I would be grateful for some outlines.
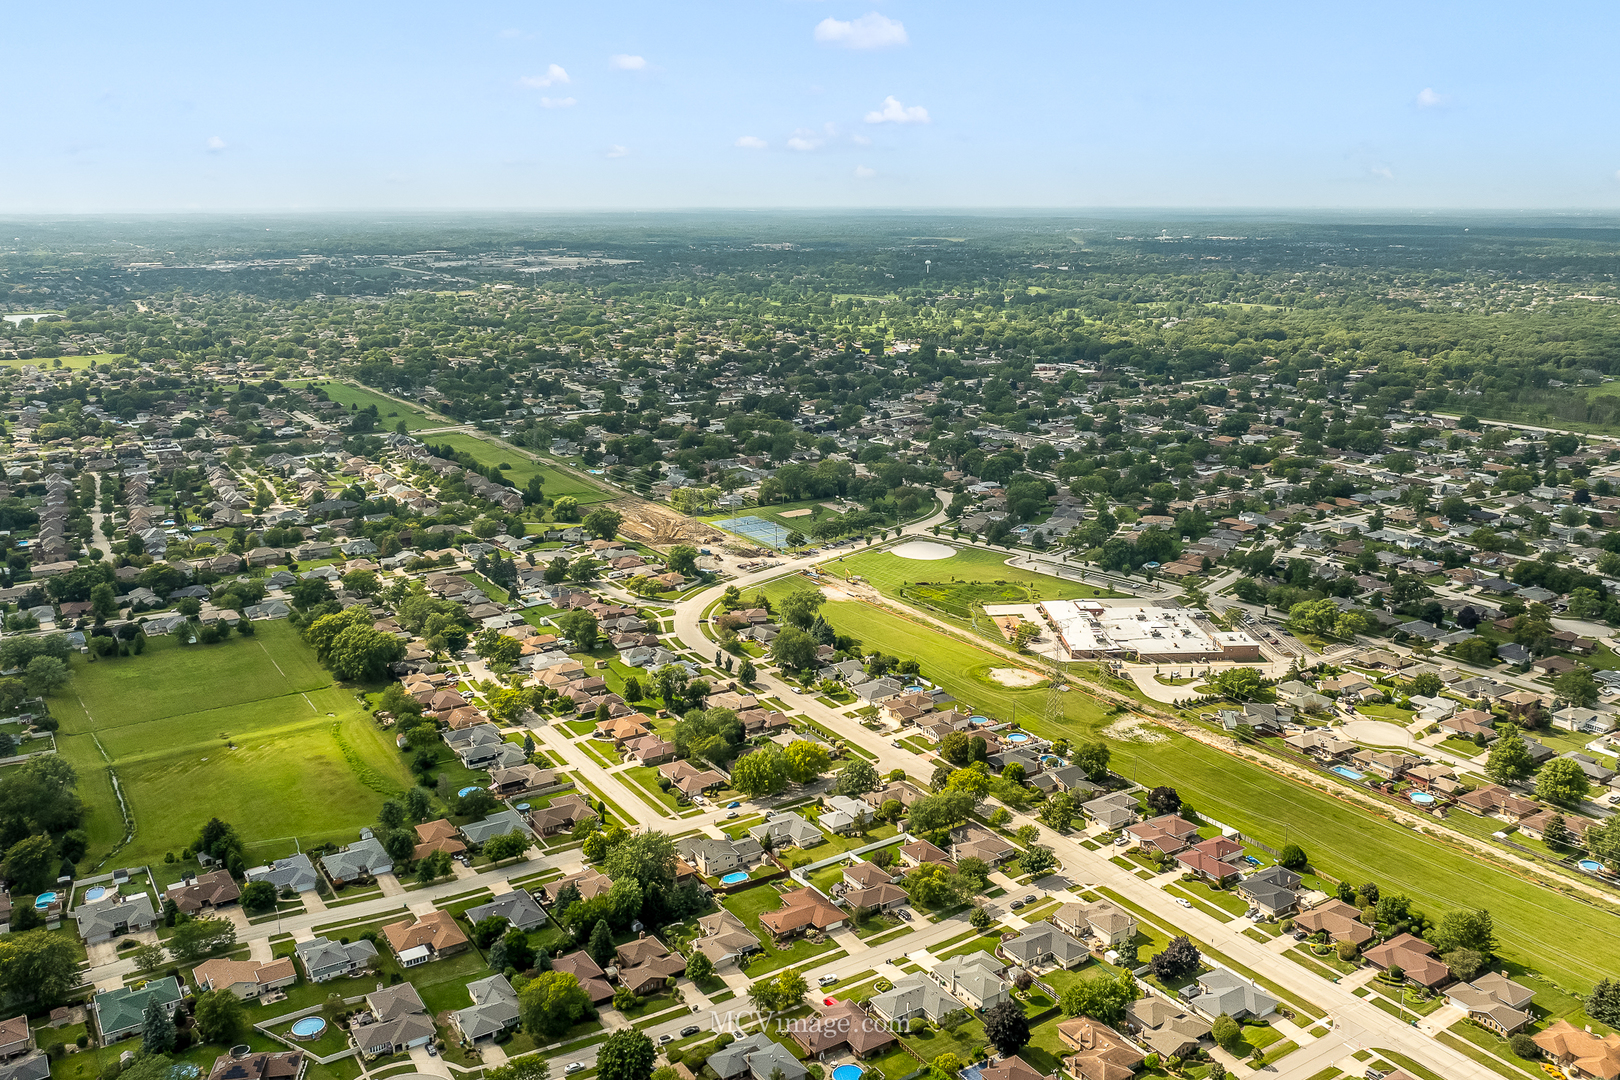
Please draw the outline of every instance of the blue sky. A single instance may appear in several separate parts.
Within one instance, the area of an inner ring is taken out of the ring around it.
[[[8,4],[0,92],[10,131],[0,146],[0,213],[227,210],[783,207],[1613,208],[1620,205],[1620,70],[1609,55],[1620,15],[1614,4],[1451,4],[963,3],[855,0],[653,3]]]

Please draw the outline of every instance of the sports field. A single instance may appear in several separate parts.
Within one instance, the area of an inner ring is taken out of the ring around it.
[[[358,828],[371,822],[387,793],[403,791],[411,781],[390,739],[371,722],[349,691],[336,687],[288,623],[259,623],[257,635],[211,646],[182,647],[170,639],[154,639],[143,656],[94,662],[75,657],[73,681],[49,703],[62,724],[61,752],[78,769],[81,792],[90,806],[91,851],[86,865],[93,865],[121,840],[124,824],[106,771],[109,758],[137,825],[134,840],[117,856],[120,864],[137,865],[188,845],[207,816],[218,816],[235,824],[249,845],[249,855],[277,855],[297,837],[305,844],[350,839]]]
[[[1320,871],[1358,884],[1373,880],[1387,892],[1405,892],[1433,920],[1455,906],[1483,907],[1493,912],[1501,955],[1538,971],[1560,985],[1583,993],[1620,963],[1620,937],[1613,932],[1615,915],[1478,861],[1471,854],[1366,813],[1315,788],[1299,784],[1186,737],[1151,728],[1166,737],[1158,743],[1113,741],[1115,771],[1145,785],[1173,785],[1191,807],[1278,849],[1290,842],[1301,844]],[[1006,658],[891,612],[860,602],[828,602],[821,611],[836,630],[861,639],[864,648],[918,660],[923,671],[966,705],[1002,720],[1015,719],[1048,738],[1093,736],[1112,719],[1105,709],[1079,688],[1063,696],[1064,721],[1055,727],[1044,722],[1045,689],[1017,691],[991,685],[983,674],[992,666],[1006,665]],[[785,578],[766,587],[773,599],[801,586],[802,579]]]

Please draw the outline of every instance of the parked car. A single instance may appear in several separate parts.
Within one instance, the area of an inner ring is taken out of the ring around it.
[[[1023,897],[1023,904],[1031,904],[1036,902],[1037,897],[1033,894]]]
[[[667,1033],[659,1035],[657,1042],[660,1046],[665,1045],[673,1041],[674,1036]]]
[[[728,803],[726,807],[728,809],[736,809],[740,808],[740,802],[736,801],[731,801],[733,802]]]
[[[586,1068],[585,1063],[576,1061],[568,1064],[565,1068],[565,1074],[572,1074],[581,1071]]]
[[[1014,900],[1010,906],[1011,910],[1018,910],[1025,906],[1024,900]]]
[[[698,1025],[690,1025],[680,1030],[680,1036],[683,1038],[698,1034],[701,1029]]]

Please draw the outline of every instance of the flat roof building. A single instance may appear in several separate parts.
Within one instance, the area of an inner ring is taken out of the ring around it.
[[[1260,660],[1259,643],[1246,633],[1219,631],[1191,610],[1147,604],[1104,605],[1094,601],[1050,600],[1041,602],[1038,608],[1072,659],[1109,658],[1134,658],[1151,662],[1251,662]]]

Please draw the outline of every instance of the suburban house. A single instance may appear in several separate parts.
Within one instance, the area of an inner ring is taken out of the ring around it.
[[[964,1008],[964,1004],[948,993],[926,973],[916,972],[896,980],[890,990],[873,996],[866,1002],[872,1014],[892,1025],[923,1018],[935,1023],[949,1013]]]
[[[872,810],[861,800],[841,795],[830,795],[823,800],[826,807],[817,819],[821,828],[829,832],[843,833],[856,831],[859,826],[869,825],[872,819]]]
[[[996,951],[1008,960],[1034,973],[1039,969],[1055,968],[1070,969],[1083,964],[1090,956],[1089,948],[1048,921],[1029,925],[1017,938],[1002,943]]]
[[[901,862],[908,867],[935,863],[948,864],[950,861],[945,851],[927,840],[915,840],[899,847]]]
[[[1086,816],[1096,821],[1109,831],[1117,831],[1137,820],[1138,812],[1138,804],[1132,796],[1124,792],[1113,792],[1082,804],[1082,809]]]
[[[291,985],[296,982],[297,973],[293,958],[285,957],[269,962],[258,962],[247,960],[209,959],[192,970],[193,978],[200,991],[205,992],[228,988],[239,997],[248,1000],[256,999],[268,991]]]
[[[492,917],[506,918],[508,925],[519,930],[528,931],[544,924],[546,920],[544,911],[529,892],[523,889],[513,889],[495,897],[487,903],[468,909],[465,914],[468,923],[475,926],[483,920]]]
[[[1210,884],[1218,887],[1239,876],[1238,862],[1243,856],[1244,850],[1242,845],[1224,836],[1216,836],[1202,841],[1176,854],[1176,862],[1189,872]]]
[[[917,790],[904,782],[896,780],[889,782],[877,790],[865,793],[861,798],[874,811],[881,808],[886,801],[896,801],[907,809],[922,796]]]
[[[1278,1006],[1278,1000],[1229,970],[1216,968],[1199,977],[1197,985],[1199,993],[1190,999],[1194,1008],[1211,1020],[1225,1014],[1237,1020],[1256,1019],[1266,1016]]]
[[[183,991],[174,975],[150,980],[138,989],[124,988],[96,993],[89,1007],[104,1046],[141,1032],[144,1014],[150,1002],[155,1002],[171,1019],[182,999]]]
[[[50,1073],[50,1058],[45,1052],[36,1048],[26,1014],[0,1023],[0,1080],[48,1080]]]
[[[793,1021],[790,1034],[804,1050],[808,1058],[820,1056],[847,1046],[850,1052],[858,1058],[866,1058],[895,1043],[895,1036],[872,1022],[858,1004],[850,1001],[819,1005],[820,1015],[813,1019]]]
[[[28,1053],[36,1047],[28,1021],[28,1017],[24,1014],[0,1023],[0,1061],[9,1061]]]
[[[756,934],[750,931],[740,918],[724,907],[714,913],[698,918],[699,935],[693,944],[696,949],[706,955],[717,969],[724,963],[734,962],[744,955],[762,949]]]
[[[1359,948],[1376,937],[1376,930],[1360,921],[1361,912],[1352,905],[1335,898],[1300,914],[1295,919],[1295,926],[1313,934],[1325,931],[1333,942],[1351,942]]]
[[[637,939],[618,946],[616,953],[619,983],[639,995],[654,993],[665,988],[671,981],[684,973],[686,962],[680,955],[674,954],[656,937],[643,934]]]
[[[777,937],[781,938],[811,930],[824,931],[842,926],[846,918],[845,913],[829,903],[813,888],[806,887],[782,893],[782,908],[761,913],[759,918],[763,927]]]
[[[520,813],[513,809],[504,809],[479,821],[469,823],[461,827],[461,833],[470,845],[481,845],[495,837],[510,834],[519,834],[527,839],[531,835]]]
[[[452,856],[460,854],[467,850],[466,844],[460,839],[457,828],[446,819],[442,818],[433,821],[420,823],[413,827],[419,840],[412,852],[412,861],[420,860],[438,851],[443,851]]]
[[[710,1055],[708,1064],[722,1080],[746,1076],[754,1080],[771,1080],[772,1071],[781,1070],[782,1080],[804,1080],[808,1074],[804,1065],[784,1046],[772,1040],[767,1033],[761,1032],[738,1040]]]
[[[519,1019],[518,995],[503,974],[495,975],[468,983],[467,988],[473,1002],[471,1006],[451,1013],[452,1023],[468,1042],[475,1043],[494,1037],[517,1026]]]
[[[1198,838],[1198,826],[1175,815],[1164,815],[1127,826],[1122,830],[1137,847],[1145,851],[1173,855],[1182,850]]]
[[[1534,1017],[1529,1010],[1535,992],[1498,973],[1492,972],[1481,976],[1472,982],[1455,984],[1446,991],[1449,1004],[1461,1009],[1477,1022],[1504,1037],[1511,1036],[1532,1022]]]
[[[292,1051],[251,1053],[244,1057],[236,1057],[228,1053],[216,1058],[206,1080],[301,1080],[308,1063],[308,1058],[304,1051]]]
[[[572,885],[578,893],[580,899],[587,900],[606,894],[611,888],[613,880],[592,867],[587,868],[553,882],[543,884],[537,887],[537,898],[547,903],[556,898],[567,886]]]
[[[1087,1017],[1082,1016],[1060,1022],[1058,1028],[1059,1041],[1074,1053],[1064,1057],[1065,1069],[1074,1080],[1129,1080],[1144,1063],[1145,1056],[1116,1031]]]
[[[945,991],[971,1009],[980,1010],[987,1009],[1008,999],[1008,987],[1002,976],[1005,967],[997,958],[980,949],[939,962],[930,975]]]
[[[307,854],[299,853],[292,856],[278,860],[266,865],[248,869],[244,874],[248,881],[266,880],[274,885],[279,893],[288,889],[297,892],[317,890],[320,875]]]
[[[377,990],[366,996],[367,1017],[362,1017],[351,1023],[351,1033],[357,1047],[366,1055],[380,1055],[397,1053],[425,1045],[433,1039],[436,1033],[432,1019],[414,986],[405,982]]]
[[[433,911],[414,920],[408,919],[381,927],[381,931],[402,967],[410,967],[433,961],[466,949],[470,941],[448,911]]]
[[[748,829],[748,835],[764,847],[767,836],[773,848],[799,847],[804,849],[824,842],[826,838],[819,829],[793,810],[776,814],[763,823]]]
[[[149,894],[143,892],[132,896],[114,895],[104,900],[82,905],[73,911],[79,935],[86,945],[102,943],[117,935],[140,932],[151,929],[157,924],[158,917]]]
[[[967,858],[977,858],[993,867],[1020,854],[1018,848],[1002,836],[983,827],[970,824],[958,828],[952,832],[952,858],[958,862]]]
[[[367,969],[378,954],[374,944],[361,939],[345,944],[318,937],[295,944],[295,954],[304,967],[307,976],[311,982],[319,983]]]
[[[1276,918],[1292,911],[1298,906],[1298,892],[1303,881],[1298,874],[1280,865],[1272,865],[1254,873],[1240,882],[1236,891],[1269,918]]]
[[[603,970],[587,952],[580,950],[553,960],[553,969],[573,975],[595,1005],[612,999],[614,992]]]
[[[853,888],[846,888],[839,898],[853,910],[889,911],[909,903],[909,896],[899,885],[883,882],[869,887]]]
[[[1365,958],[1375,966],[1386,971],[1393,967],[1399,967],[1407,979],[1433,990],[1451,979],[1450,968],[1435,956],[1433,946],[1409,933],[1403,933],[1394,938],[1366,950]]]
[[[981,1080],[1046,1080],[1042,1074],[1018,1056],[999,1059],[995,1064],[981,1066],[978,1071]]]
[[[579,821],[596,817],[596,812],[581,795],[569,794],[553,798],[547,806],[533,808],[527,812],[530,830],[541,836],[549,836],[564,829],[572,829]]]
[[[659,773],[670,780],[673,786],[689,799],[710,789],[721,786],[727,782],[725,776],[712,769],[699,769],[684,759],[665,763],[658,766]]]
[[[1115,948],[1131,940],[1136,935],[1137,925],[1135,917],[1111,901],[1105,899],[1092,903],[1070,903],[1062,905],[1051,917],[1051,921],[1066,933],[1078,937],[1092,937],[1108,948]]]
[[[196,876],[186,874],[181,883],[170,887],[165,894],[166,899],[174,902],[179,911],[188,915],[195,915],[207,908],[216,908],[239,901],[241,890],[227,870],[220,869]]]
[[[381,844],[368,830],[363,830],[361,840],[321,859],[321,866],[334,886],[365,880],[379,875],[393,872],[393,861]]]
[[[1480,816],[1491,816],[1510,823],[1517,823],[1520,819],[1535,814],[1540,808],[1535,802],[1519,797],[1500,785],[1488,784],[1457,796],[1456,801],[1462,808]]]
[[[1583,1078],[1589,1077],[1609,1080],[1620,1075],[1620,1036],[1605,1037],[1582,1029],[1563,1019],[1559,1019],[1544,1030],[1531,1036],[1536,1044],[1557,1065],[1572,1077]]]
[[[700,834],[677,841],[678,853],[705,876],[719,877],[731,872],[749,869],[763,857],[764,851],[759,842],[752,837],[743,837],[736,840],[715,839]]]
[[[1172,1002],[1154,995],[1148,995],[1129,1004],[1126,1013],[1126,1026],[1137,1042],[1163,1057],[1195,1057],[1202,1040],[1210,1037],[1210,1022]]]

